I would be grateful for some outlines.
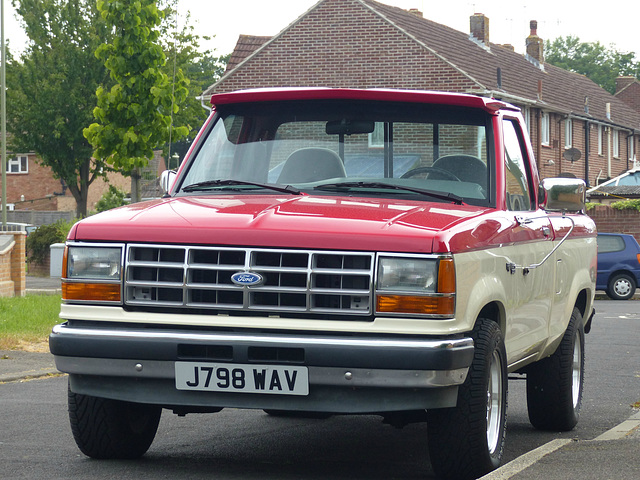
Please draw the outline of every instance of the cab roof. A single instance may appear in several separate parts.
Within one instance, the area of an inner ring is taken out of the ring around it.
[[[211,101],[212,106],[240,103],[317,100],[354,100],[437,104],[468,107],[482,109],[490,113],[503,109],[519,111],[517,107],[495,99],[466,94],[431,91],[384,89],[315,88],[311,87],[304,88],[275,88],[243,90],[213,95]]]

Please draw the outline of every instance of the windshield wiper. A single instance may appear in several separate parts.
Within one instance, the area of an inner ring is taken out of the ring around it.
[[[412,187],[404,186],[381,182],[344,182],[342,183],[329,183],[316,186],[315,189],[320,190],[333,190],[337,191],[344,190],[348,190],[352,188],[372,188],[401,190],[416,193],[438,199],[453,202],[460,205],[463,205],[463,198],[452,193],[447,193]]]
[[[212,180],[195,183],[182,188],[182,192],[189,192],[205,190],[214,187],[237,186],[250,186],[267,189],[279,192],[296,195],[300,195],[303,193],[296,188],[290,185],[284,186],[239,180],[229,179],[224,180]]]

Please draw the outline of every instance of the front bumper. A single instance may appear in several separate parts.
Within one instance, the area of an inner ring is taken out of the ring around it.
[[[473,340],[469,338],[354,337],[339,335],[312,335],[193,331],[112,326],[98,327],[71,326],[64,324],[55,326],[50,337],[50,347],[59,370],[70,374],[70,386],[77,393],[134,402],[159,404],[169,408],[212,408],[227,407],[317,411],[339,413],[365,413],[450,407],[455,405],[458,385],[464,382],[473,357]],[[175,361],[194,361],[215,364],[264,364],[304,366],[308,368],[309,395],[298,397],[275,395],[217,392],[183,391],[175,388]]]

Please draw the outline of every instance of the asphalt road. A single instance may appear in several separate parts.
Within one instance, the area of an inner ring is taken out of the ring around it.
[[[415,424],[400,430],[382,424],[378,416],[334,417],[325,420],[271,418],[262,412],[227,409],[218,414],[192,415],[183,418],[164,412],[155,442],[143,459],[136,461],[97,461],[86,458],[76,448],[69,428],[66,410],[66,377],[60,377],[19,383],[0,384],[0,478],[23,479],[101,479],[124,478],[149,479],[197,479],[201,478],[232,479],[397,479],[432,478],[426,447],[426,424]],[[631,406],[640,399],[640,303],[633,301],[621,302],[599,301],[592,331],[586,338],[587,362],[585,396],[581,419],[574,431],[561,434],[535,431],[528,422],[523,381],[510,380],[508,434],[505,463],[555,438],[592,439],[628,418],[634,411]]]

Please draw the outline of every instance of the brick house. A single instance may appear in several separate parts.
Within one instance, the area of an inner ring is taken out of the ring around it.
[[[489,19],[480,13],[470,17],[470,33],[464,33],[426,19],[415,9],[407,11],[371,0],[321,0],[273,38],[241,35],[223,77],[204,92],[205,98],[213,94],[248,88],[287,86],[306,86],[420,89],[461,92],[498,98],[520,107],[527,121],[541,177],[572,174],[594,185],[632,168],[640,145],[640,108],[638,104],[640,83],[622,77],[617,95],[612,95],[585,77],[544,63],[543,41],[537,34],[537,22],[531,21],[529,35],[523,32],[527,53],[523,55],[515,52],[513,46],[491,43],[489,37]]]
[[[17,211],[22,210],[53,211],[68,212],[76,210],[76,201],[63,181],[55,178],[51,169],[38,163],[35,153],[19,154],[8,153],[6,170],[7,200],[9,207]],[[107,180],[98,177],[89,187],[87,204],[87,212],[94,210],[97,202],[108,189],[111,184],[126,192],[130,192],[131,184],[131,179],[118,173],[109,173]],[[157,178],[165,167],[165,163],[159,150],[143,172],[142,191],[144,197],[157,197],[161,195],[158,185]]]

